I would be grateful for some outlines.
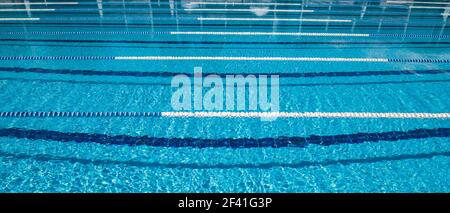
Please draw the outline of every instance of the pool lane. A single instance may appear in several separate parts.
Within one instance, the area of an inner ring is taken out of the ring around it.
[[[350,5],[342,1],[246,2],[237,3],[185,1],[104,1],[85,0],[67,1],[47,0],[48,5],[36,0],[32,4],[0,2],[0,64],[0,116],[0,192],[305,192],[446,192],[450,190],[449,102],[450,80],[450,35],[445,2],[375,1],[354,0]],[[192,79],[194,67],[202,67],[204,75],[213,74],[223,77],[232,74],[280,75],[280,113],[264,114],[260,112],[174,112],[170,104],[173,91],[169,83],[175,74],[184,74]],[[259,119],[261,115],[282,116],[270,122]]]
[[[0,50],[1,67],[0,72],[1,88],[7,91],[2,97],[14,104],[1,107],[2,115],[19,123],[38,112],[84,113],[119,112],[155,113],[170,112],[170,79],[177,73],[191,74],[193,67],[200,66],[207,72],[223,76],[227,74],[279,74],[280,79],[282,111],[289,113],[318,113],[326,119],[336,118],[333,113],[337,113],[353,126],[357,125],[359,113],[366,113],[370,122],[408,123],[407,128],[421,128],[422,124],[415,121],[401,121],[409,115],[419,120],[423,113],[448,113],[448,98],[445,92],[448,88],[450,63],[446,49],[449,44],[448,26],[442,8],[429,8],[442,6],[412,5],[408,3],[380,4],[376,2],[359,2],[355,5],[309,4],[267,4],[265,9],[253,10],[248,3],[234,5],[191,3],[192,8],[176,1],[172,4],[168,2],[128,2],[122,5],[114,2],[77,1],[73,3],[31,4],[28,10],[19,4],[2,5],[0,11],[3,19],[0,25],[5,30],[0,32],[0,45],[6,47]],[[354,132],[341,127],[331,131],[325,121],[313,121],[314,125],[323,122],[324,130],[319,134],[332,135],[340,132],[350,134]],[[380,113],[378,117],[396,117],[391,121],[372,120],[370,113]],[[446,119],[435,121],[424,122],[437,128],[447,123]],[[281,127],[268,135],[282,136]],[[310,130],[298,134],[305,137],[318,131]],[[384,131],[396,131],[394,125],[382,127]],[[194,125],[198,122],[187,119],[182,125]],[[213,123],[221,123],[223,118],[208,118]],[[12,91],[23,96],[19,99],[9,95]],[[166,124],[176,121],[180,118],[167,118]],[[184,133],[175,131],[172,137],[180,137]],[[241,124],[249,120],[240,118],[236,121]],[[87,122],[98,123],[98,117]],[[156,137],[165,133],[149,133]],[[257,133],[257,138],[263,138],[264,134]],[[148,12],[149,16],[143,17],[142,12]],[[308,116],[296,116],[308,120]],[[256,16],[259,11],[264,16]],[[238,131],[230,134],[238,136]],[[27,96],[31,91],[35,95]],[[121,133],[112,131],[113,135]]]

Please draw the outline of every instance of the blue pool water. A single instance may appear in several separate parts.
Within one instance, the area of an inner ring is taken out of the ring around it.
[[[130,1],[96,0],[50,1],[14,1],[2,0],[0,6],[0,192],[450,192],[450,118],[313,117],[281,118],[269,122],[253,118],[143,116],[143,112],[171,112],[171,77],[182,72],[191,77],[195,67],[202,67],[204,74],[276,74],[280,76],[280,112],[441,113],[450,113],[450,26],[447,22],[450,6],[447,0],[434,1],[422,0],[417,3],[373,0],[245,1],[136,0]],[[123,56],[223,57],[334,58],[382,58],[385,62],[358,61],[246,60],[114,60]],[[139,112],[138,116],[33,116],[33,112],[128,112]]]

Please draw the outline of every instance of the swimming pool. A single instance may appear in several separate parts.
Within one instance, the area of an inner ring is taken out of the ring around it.
[[[130,1],[96,0],[50,1],[4,1],[0,3],[0,130],[0,191],[5,192],[450,192],[450,74],[450,33],[447,21],[450,4],[446,1],[381,1],[375,0],[317,1],[179,1],[134,0]],[[171,105],[171,78],[180,73],[192,78],[194,67],[201,67],[204,74],[215,74],[220,77],[232,74],[279,75],[280,117],[272,121],[261,121],[261,113],[189,111],[178,117]]]

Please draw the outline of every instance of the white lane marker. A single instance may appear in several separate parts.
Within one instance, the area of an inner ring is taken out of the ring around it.
[[[419,9],[450,9],[450,7],[441,7],[425,6],[409,6],[409,8],[414,9],[414,8]]]
[[[264,36],[268,35],[285,36],[320,36],[341,37],[369,37],[369,34],[364,34],[342,33],[305,33],[291,32],[293,33],[287,32],[225,32],[203,31],[189,31],[179,32],[173,31],[175,32],[170,32],[170,34],[175,35],[233,35],[254,36],[259,36],[263,35]]]
[[[191,2],[187,4],[196,5],[243,5],[249,5],[268,6],[302,6],[302,4],[296,3],[269,3],[271,2],[263,3],[256,3],[236,2]],[[449,2],[425,2],[405,1],[388,1],[386,2],[391,4],[410,3],[429,4],[450,4]]]
[[[206,5],[270,5],[287,6],[300,6],[303,4],[295,3],[273,3],[269,2],[265,3],[264,2],[256,3],[236,2],[189,2],[188,4]]]
[[[389,62],[388,58],[334,58],[312,57],[239,57],[205,56],[115,56],[113,60],[199,60],[222,61],[319,61],[354,62]]]
[[[383,113],[361,112],[161,112],[162,117],[212,117],[229,118],[272,118],[413,118],[428,119],[432,118],[437,119],[446,119],[450,118],[450,113],[399,113],[395,112]]]
[[[188,11],[208,11],[215,12],[219,11],[228,12],[252,12],[255,10],[251,9],[216,9],[198,8],[186,8],[183,10]],[[278,12],[293,13],[310,12],[314,12],[314,10],[292,10],[274,9],[268,9],[264,11],[271,12]]]
[[[450,2],[431,2],[415,1],[387,1],[388,5],[389,3],[392,4],[450,4]]]
[[[7,2],[2,2],[0,5],[32,5],[76,5],[79,3],[77,2],[30,2],[26,3],[22,2],[23,3]]]
[[[348,20],[332,19],[302,19],[282,18],[210,18],[200,17],[196,19],[200,21],[292,21],[301,22],[299,21],[306,22],[352,22],[352,20]]]
[[[29,11],[33,12],[34,11],[55,11],[55,9],[0,9],[0,12],[11,12],[20,11],[24,11],[28,12]]]
[[[0,18],[0,21],[35,21],[40,20],[40,18]]]

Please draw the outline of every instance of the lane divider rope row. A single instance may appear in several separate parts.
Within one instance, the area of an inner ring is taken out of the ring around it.
[[[166,60],[171,61],[181,61],[192,60],[196,61],[200,60],[211,61],[317,61],[340,62],[400,62],[423,63],[450,63],[450,59],[426,59],[420,58],[420,59],[390,58],[349,58],[327,57],[248,57],[216,56],[0,56],[0,60],[141,60],[156,61],[160,60],[162,61]]]
[[[38,112],[31,112],[21,111],[19,112],[0,112],[0,117],[4,118],[9,117],[43,117],[41,118],[50,117],[158,117],[181,118],[405,118],[428,119],[450,119],[450,113],[412,113],[390,112],[381,113],[367,112],[122,112],[118,111],[112,112]]]
[[[394,38],[450,38],[450,35],[443,35],[421,34],[378,34],[356,33],[331,33],[309,32],[241,32],[233,32],[211,31],[174,31],[170,32],[158,31],[101,31],[92,31],[88,32],[78,31],[33,31],[31,32],[0,32],[0,35],[165,35],[169,34],[174,35],[218,35],[247,36],[300,36],[298,37],[306,36],[310,36],[314,37],[318,36],[325,37],[373,37],[375,38],[380,37],[387,38],[385,37]]]

